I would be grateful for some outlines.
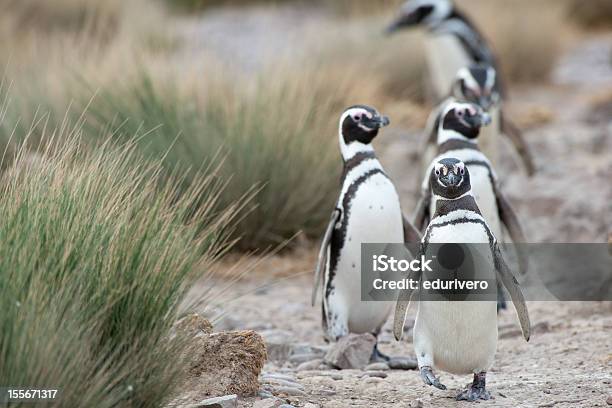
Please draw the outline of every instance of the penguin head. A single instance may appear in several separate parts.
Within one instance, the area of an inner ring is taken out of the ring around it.
[[[452,91],[453,96],[458,99],[473,103],[478,105],[486,111],[499,102],[501,98],[500,97],[498,80],[495,69],[491,66],[486,64],[475,64],[467,68],[463,68],[458,71],[457,76]]]
[[[381,127],[387,126],[390,122],[389,118],[380,114],[377,110],[372,107],[365,105],[355,105],[346,109],[341,116],[339,123],[339,141],[343,157],[346,159],[350,158],[355,152],[362,150],[371,150],[371,142],[377,135]]]
[[[445,158],[435,163],[431,171],[430,178],[430,183],[433,194],[446,199],[455,199],[471,191],[470,177],[468,169],[462,161],[454,158]]]
[[[417,25],[424,24],[431,28],[435,27],[451,15],[453,8],[453,4],[451,0],[408,0],[403,5],[400,10],[399,16],[387,27],[386,31],[388,34],[393,33],[403,28]]]
[[[438,144],[441,144],[450,139],[465,139],[474,141],[478,137],[481,127],[487,125],[491,122],[491,117],[479,106],[471,103],[467,103],[452,101],[446,105],[443,111],[438,130]]]

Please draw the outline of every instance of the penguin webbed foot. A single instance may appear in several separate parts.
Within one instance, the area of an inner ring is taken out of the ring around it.
[[[459,401],[467,401],[488,400],[492,398],[490,394],[486,389],[486,385],[485,381],[486,377],[486,372],[481,372],[483,373],[474,374],[474,379],[473,383],[468,385],[466,390],[464,390],[457,395],[456,400]]]
[[[432,368],[428,366],[420,367],[420,374],[425,384],[433,386],[441,390],[445,390],[448,388],[441,383],[439,379],[434,375]]]
[[[370,360],[371,363],[382,362],[388,363],[390,361],[390,357],[387,355],[382,353],[378,348],[378,343],[376,343],[373,350],[371,355]]]

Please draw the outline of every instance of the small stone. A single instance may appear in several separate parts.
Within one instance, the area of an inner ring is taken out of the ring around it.
[[[292,405],[288,404],[283,404],[278,407],[279,408],[296,408]]]
[[[204,400],[195,405],[198,407],[205,408],[237,408],[237,395],[233,394],[234,395],[228,395],[220,397],[212,398]]]
[[[606,401],[607,405],[612,405],[612,395],[611,395],[607,397]]]
[[[255,408],[278,408],[282,403],[282,401],[278,399],[274,398],[269,398],[263,400],[255,401],[252,407]]]
[[[324,389],[319,391],[319,395],[326,396],[333,396],[337,394],[338,393],[334,390],[328,389]]]
[[[307,394],[302,390],[295,387],[282,386],[280,387],[275,387],[273,391],[274,391],[275,394],[282,394],[290,396],[307,396]]]
[[[263,380],[267,383],[276,384],[282,386],[300,388],[298,389],[303,389],[303,385],[293,381],[291,381],[275,378],[267,378]]]
[[[374,363],[367,365],[364,369],[364,370],[369,371],[386,371],[390,369],[389,365],[387,363],[383,362],[376,362],[378,363]]]
[[[376,338],[372,335],[368,333],[364,334],[356,334],[352,333],[341,339],[331,347],[325,356],[325,361],[335,367],[342,369],[363,369],[369,362],[373,350],[376,343]]]
[[[387,373],[386,373],[382,371],[367,371],[361,376],[364,377],[370,377],[385,378],[388,376]]]
[[[370,384],[377,384],[383,381],[381,378],[375,377],[369,377],[365,378],[364,382]]]
[[[278,379],[295,382],[296,381],[294,377],[292,376],[287,375],[279,373],[265,373],[261,375],[262,379]]]
[[[332,373],[328,376],[331,378],[336,381],[344,379],[342,378],[344,377],[340,374],[334,373]]]
[[[317,358],[317,359],[306,361],[298,365],[296,369],[298,371],[303,371],[318,370],[320,366],[323,362],[323,360],[319,358]]]
[[[273,393],[272,395],[269,391],[264,390],[260,390],[258,394],[259,397],[264,399],[271,398],[273,397]]]
[[[418,368],[418,363],[416,359],[405,357],[391,357],[388,364],[391,369],[404,370],[412,370]]]

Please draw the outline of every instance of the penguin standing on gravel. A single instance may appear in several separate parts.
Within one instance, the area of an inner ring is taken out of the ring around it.
[[[389,124],[389,119],[370,106],[358,105],[347,108],[341,116],[339,123],[339,144],[344,165],[341,191],[323,238],[316,267],[312,301],[314,306],[323,271],[323,286],[322,318],[325,337],[332,342],[351,333],[373,333],[376,337],[387,319],[393,306],[391,302],[361,302],[361,243],[387,243],[420,242],[420,235],[403,215],[395,187],[384,171],[374,152],[372,142],[381,128]],[[388,359],[379,353],[376,346],[372,360]]]
[[[424,24],[430,33],[426,38],[425,50],[429,68],[431,90],[436,103],[446,97],[455,79],[456,74],[461,68],[468,67],[475,63],[484,63],[492,67],[499,72],[497,61],[494,54],[484,38],[475,26],[464,14],[457,10],[451,0],[409,0],[404,3],[397,18],[387,29],[387,33],[393,33],[401,29]]]
[[[495,301],[420,300],[414,327],[414,346],[422,379],[427,384],[443,390],[447,389],[435,375],[433,370],[438,369],[454,374],[473,374],[473,383],[457,395],[456,399],[470,401],[490,399],[490,395],[485,387],[487,371],[493,363],[497,342],[497,321]],[[517,313],[524,338],[528,341],[530,336],[530,323],[527,309],[521,289],[504,260],[495,237],[481,213],[472,192],[469,167],[459,159],[445,158],[435,162],[432,167],[429,180],[432,192],[437,198],[435,213],[421,242],[421,255],[431,258],[436,243],[481,243],[489,249],[482,249],[482,260],[478,269],[486,279],[499,279],[509,292]],[[397,340],[401,339],[406,314],[415,291],[407,290],[401,292],[396,305],[394,320],[394,335]],[[414,279],[424,280],[423,274],[415,271]]]
[[[489,149],[487,144],[497,139],[500,134],[506,136],[511,142],[519,156],[528,175],[531,176],[536,172],[533,158],[520,130],[503,113],[502,99],[499,88],[499,76],[492,66],[479,63],[468,67],[462,68],[458,71],[449,97],[442,102],[429,116],[424,134],[425,138],[420,150],[424,168],[428,166],[435,155],[438,128],[441,116],[447,104],[456,100],[473,103],[481,107],[491,118],[491,125],[484,128],[480,131],[479,142],[480,148],[487,153],[490,161],[495,162],[495,158],[490,157],[489,152],[496,153],[495,149]]]

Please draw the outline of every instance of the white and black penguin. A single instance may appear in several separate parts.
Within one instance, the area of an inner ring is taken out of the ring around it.
[[[451,93],[430,115],[426,125],[424,142],[420,150],[424,166],[428,166],[434,156],[439,122],[447,104],[456,101],[470,102],[479,106],[491,117],[491,124],[481,130],[479,141],[480,148],[487,156],[490,161],[496,163],[498,151],[496,144],[499,140],[499,135],[503,135],[509,139],[520,158],[527,174],[531,177],[535,172],[535,165],[529,148],[517,126],[513,124],[503,112],[502,100],[499,88],[499,77],[493,67],[487,64],[477,63],[459,70],[452,87]]]
[[[341,191],[322,241],[316,269],[312,301],[314,306],[323,271],[323,290],[322,315],[324,334],[328,340],[334,341],[351,333],[371,333],[376,336],[387,319],[392,308],[392,302],[361,302],[360,272],[361,268],[361,243],[386,243],[419,242],[420,235],[403,215],[396,189],[376,157],[372,144],[380,129],[389,124],[389,119],[370,106],[358,105],[347,108],[341,116],[339,123],[339,143],[344,166],[341,183]],[[383,358],[376,347],[373,359]]]
[[[437,369],[454,374],[473,374],[473,383],[457,395],[457,400],[468,400],[489,399],[490,395],[485,386],[486,373],[493,363],[497,342],[497,318],[495,301],[420,300],[413,330],[413,342],[422,379],[427,384],[442,389],[447,389],[435,375],[433,370]],[[478,271],[484,279],[499,279],[509,292],[517,313],[524,338],[528,341],[530,336],[530,324],[528,312],[520,286],[505,262],[494,234],[480,211],[472,192],[469,167],[456,158],[445,158],[435,162],[428,178],[432,193],[437,197],[435,213],[421,242],[421,255],[429,257],[434,250],[430,244],[439,243],[482,243],[490,250],[483,249]],[[398,341],[402,335],[406,313],[416,292],[408,290],[399,294],[394,319],[394,335]],[[416,272],[415,279],[423,279],[422,275]]]
[[[437,155],[429,165],[421,186],[421,198],[418,203],[415,212],[414,223],[416,228],[423,231],[436,208],[436,195],[432,192],[429,176],[436,163],[445,158],[455,158],[460,160],[469,168],[471,176],[471,186],[474,197],[493,234],[497,237],[502,237],[502,225],[505,227],[514,243],[525,243],[526,239],[516,213],[501,190],[496,174],[488,158],[479,148],[480,131],[482,126],[489,123],[490,117],[477,105],[450,100],[444,107],[437,122]],[[517,252],[521,274],[526,273],[527,265],[527,259],[521,251]]]
[[[429,70],[434,103],[438,103],[448,95],[458,71],[475,63],[484,63],[492,67],[499,72],[497,60],[486,40],[472,22],[460,11],[456,8],[451,0],[408,0],[402,6],[399,15],[386,30],[389,34],[405,28],[421,25],[425,25],[429,33],[426,37],[425,49]],[[500,94],[502,93],[501,84],[498,84]]]

